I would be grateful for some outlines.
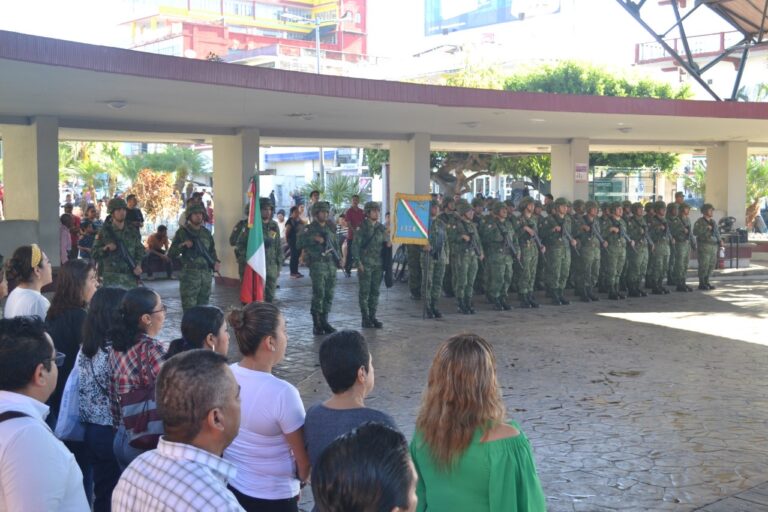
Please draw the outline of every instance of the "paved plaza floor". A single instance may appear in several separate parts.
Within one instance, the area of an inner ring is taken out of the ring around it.
[[[494,343],[500,383],[509,416],[519,422],[531,442],[550,511],[660,511],[665,510],[768,511],[768,453],[768,323],[768,285],[761,276],[719,278],[717,291],[672,294],[617,302],[605,300],[589,304],[574,302],[569,306],[543,306],[537,310],[494,311],[478,297],[478,315],[457,315],[452,300],[442,300],[443,320],[422,320],[420,303],[410,300],[404,283],[382,292],[379,318],[386,324],[382,330],[365,330],[376,370],[376,387],[366,404],[390,413],[410,440],[430,362],[439,343],[455,333],[473,331]],[[280,279],[279,304],[287,319],[289,336],[287,357],[275,372],[298,387],[307,407],[329,394],[316,361],[320,338],[311,336],[309,277],[298,280]],[[356,277],[348,278],[339,273],[331,321],[336,328],[360,329]],[[181,316],[176,281],[146,283],[160,292],[171,309],[161,339],[176,337]],[[225,309],[238,301],[235,288],[215,287],[213,302]]]

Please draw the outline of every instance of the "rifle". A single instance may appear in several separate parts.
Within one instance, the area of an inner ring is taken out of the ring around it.
[[[594,219],[591,223],[586,221],[587,216],[585,214],[585,224],[590,227],[591,232],[593,233],[598,240],[601,250],[608,250],[605,246],[605,241],[601,234],[599,229],[596,230],[594,227]]]
[[[713,218],[708,220],[705,219],[710,225],[712,228],[712,236],[714,241],[719,245],[722,243],[721,239],[721,235],[719,231],[719,228],[715,222]]]
[[[655,245],[650,236],[648,226],[643,227],[638,221],[633,218],[633,220],[637,226],[641,228],[644,238],[648,245],[651,252],[655,250]]]
[[[688,240],[694,250],[697,250],[697,242],[695,237],[693,234],[693,230],[691,225],[688,225],[686,228],[688,232]]]
[[[634,246],[634,241],[629,237],[620,221],[616,221],[615,219],[611,219],[613,227],[618,227],[619,231],[619,236],[625,240],[633,252],[637,253],[637,249]]]
[[[667,219],[660,219],[661,224],[664,226],[665,236],[665,237],[670,244],[671,246],[674,242],[674,241],[671,234],[669,224],[666,220]]]
[[[504,248],[508,250],[516,263],[522,268],[522,265],[520,261],[520,256],[516,250],[515,250],[513,242],[510,238],[508,234],[503,228],[501,224],[497,221],[494,222],[502,235]]]
[[[199,236],[194,236],[189,230],[186,226],[180,226],[187,234],[192,241],[194,250],[198,252],[203,258],[211,271],[215,272],[219,277],[222,277],[219,271],[216,271],[215,268],[216,263],[202,244]]]
[[[436,238],[434,246],[430,249],[430,256],[436,260],[439,259],[445,245],[445,239],[446,237],[445,230],[440,228],[434,228],[437,230],[435,234]],[[430,227],[432,227],[434,223],[430,221]]]
[[[321,253],[324,257],[331,253],[331,255],[334,263],[337,268],[341,269],[341,258],[337,250],[330,239],[327,235],[323,236],[324,244],[322,253]]]
[[[130,268],[131,272],[135,279],[138,286],[144,286],[140,276],[136,276],[133,272],[137,265],[136,265],[135,261],[127,250],[123,242],[116,234],[112,225],[110,224],[107,229],[110,231],[112,240],[117,245],[117,253]]]
[[[561,229],[561,239],[565,239],[567,243],[573,250],[577,256],[580,256],[580,252],[576,246],[572,244],[574,240],[570,232],[565,228],[564,223],[565,219],[562,220],[564,221],[557,223]]]
[[[533,232],[532,238],[538,250],[544,259],[545,262],[549,262],[545,251],[545,247],[542,242],[538,234],[537,229],[532,227],[528,226]]]

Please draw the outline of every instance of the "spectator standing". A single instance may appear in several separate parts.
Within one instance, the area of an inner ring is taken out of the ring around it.
[[[320,512],[374,511],[411,512],[417,508],[416,476],[405,438],[399,431],[377,423],[367,423],[334,440],[322,454],[313,472],[312,487],[316,508]]]
[[[91,252],[95,239],[95,228],[93,222],[87,219],[84,219],[81,224],[81,228],[82,234],[78,241],[77,246],[79,253],[79,257],[82,259],[91,260]]]
[[[170,247],[170,242],[167,231],[166,225],[159,225],[155,233],[150,234],[146,242],[147,252],[142,263],[149,278],[153,276],[153,263],[159,263],[165,270],[167,278],[172,279],[173,265],[171,260],[167,253]]]
[[[332,396],[327,400],[311,406],[307,411],[305,422],[305,435],[308,454],[313,469],[326,447],[336,438],[369,421],[377,422],[396,429],[395,421],[387,414],[365,406],[365,398],[374,388],[374,370],[372,358],[364,337],[357,331],[345,330],[331,334],[322,342],[319,353],[320,364],[323,375],[331,390]]]
[[[228,316],[243,359],[230,366],[241,389],[242,417],[238,436],[224,453],[224,459],[233,463],[237,469],[237,475],[230,481],[230,487],[242,506],[249,511],[297,512],[300,486],[309,478],[309,460],[305,448],[303,428],[305,413],[298,390],[291,384],[272,375],[272,367],[284,358],[287,342],[285,318],[273,304],[254,301],[240,310],[234,310]]]
[[[60,216],[59,234],[60,264],[61,266],[70,259],[72,244],[71,235],[72,215],[65,213]]]
[[[277,222],[279,229],[281,241],[285,244],[285,229],[287,220],[285,214],[285,210],[281,209],[277,211],[276,223]]]
[[[59,357],[39,318],[19,317],[0,321],[0,454],[0,511],[86,511],[90,509],[83,490],[82,475],[73,456],[53,434],[44,421],[50,409],[44,404],[56,387],[58,370],[56,363],[63,362],[63,356]]]
[[[309,222],[312,222],[314,220],[314,216],[312,210],[313,205],[319,201],[320,192],[317,190],[311,190],[309,197],[309,203],[307,209],[309,213]]]
[[[297,246],[298,236],[302,228],[303,222],[300,217],[299,207],[293,206],[290,210],[290,214],[286,224],[285,236],[290,252],[290,256],[289,265],[291,278],[299,278],[304,276],[299,271],[299,261],[300,251]]]
[[[122,475],[113,495],[113,511],[118,512],[132,512],[137,510],[177,512],[207,511],[226,512],[243,511],[236,499],[226,486],[235,473],[235,465],[221,458],[221,454],[237,434],[240,421],[240,391],[224,356],[206,350],[191,350],[173,357],[164,365],[158,377],[156,394],[159,414],[166,432],[156,449],[145,453],[132,462]]]
[[[274,191],[272,189],[269,195],[269,199],[272,205],[273,209],[275,209],[277,205],[276,204],[276,199]]]
[[[349,244],[351,244],[354,238],[354,234],[358,227],[360,227],[365,219],[365,213],[363,209],[359,207],[360,200],[359,195],[356,194],[352,196],[352,206],[345,211],[345,216],[349,231],[347,238]],[[351,258],[346,260],[345,270],[348,276],[350,275],[352,266]]]
[[[137,196],[134,194],[130,194],[126,197],[127,209],[125,220],[127,225],[140,231],[144,224],[144,216],[139,206]]]
[[[132,446],[118,407],[120,395],[136,390],[152,386],[160,370],[160,366],[165,357],[166,349],[155,337],[161,330],[165,320],[166,310],[159,295],[149,288],[137,287],[127,292],[115,314],[108,336],[112,342],[113,351],[109,354],[109,362],[111,378],[109,390],[114,422],[118,426],[113,445],[115,456],[121,468],[127,467],[130,462],[144,451]]]
[[[484,339],[472,334],[461,334],[451,338],[439,347],[429,372],[428,382],[417,418],[416,432],[411,443],[411,452],[418,475],[418,510],[463,511],[546,512],[545,498],[537,475],[530,444],[517,423],[506,421],[505,407],[500,395],[492,348]]]
[[[78,255],[77,247],[78,245],[78,241],[81,231],[81,217],[73,213],[73,203],[68,203],[64,205],[64,213],[71,215],[71,221],[69,226],[71,245],[69,253],[68,252],[69,259],[77,259]]]
[[[108,389],[111,378],[109,360],[112,349],[107,333],[116,311],[126,292],[124,288],[104,287],[97,290],[90,302],[83,329],[81,350],[77,357],[77,364],[80,375],[79,390],[80,417],[85,429],[85,455],[93,475],[93,512],[110,512],[112,492],[120,476],[120,470],[113,451],[114,435],[112,411]]]
[[[7,265],[7,272],[6,277],[14,281],[16,286],[7,298],[4,309],[4,317],[9,318],[20,316],[36,316],[45,319],[50,303],[41,293],[41,289],[52,282],[52,270],[50,261],[37,244],[20,246],[14,252]]]
[[[212,350],[226,357],[229,349],[229,335],[225,321],[224,313],[216,306],[195,306],[185,311],[182,318],[181,327],[182,338],[172,340],[165,358],[169,358],[179,353],[194,349],[203,349]]]
[[[213,205],[211,200],[206,200],[206,227],[209,231],[213,232],[214,222],[214,210]]]

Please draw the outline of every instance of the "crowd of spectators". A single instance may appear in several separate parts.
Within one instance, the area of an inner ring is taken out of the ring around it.
[[[63,264],[51,303],[39,291],[51,281],[49,259],[36,245],[19,247],[4,267],[17,285],[5,302],[5,318],[0,321],[0,510],[167,511],[206,510],[297,511],[302,488],[311,484],[316,510],[323,512],[440,510],[507,511],[544,511],[545,503],[529,442],[518,424],[508,420],[496,376],[496,363],[491,344],[472,333],[454,336],[440,346],[430,368],[413,439],[409,445],[390,413],[366,407],[365,400],[375,386],[374,360],[363,335],[356,331],[339,331],[322,340],[318,361],[331,393],[328,398],[305,409],[298,388],[274,375],[273,368],[284,359],[288,342],[285,317],[274,304],[255,302],[225,313],[213,305],[187,309],[182,318],[180,337],[168,343],[158,339],[168,312],[161,296],[149,288],[99,287],[95,269],[89,260],[72,260]],[[228,325],[234,333],[240,357],[234,365],[227,362],[230,343]],[[79,429],[63,428],[73,411]],[[5,294],[4,279],[0,278],[0,301]]]

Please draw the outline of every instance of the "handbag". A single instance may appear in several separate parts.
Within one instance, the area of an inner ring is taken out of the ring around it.
[[[158,413],[155,398],[155,380],[144,374],[143,367],[140,372],[142,377],[142,385],[128,392],[119,394],[120,408],[123,422],[129,441],[129,445],[137,449],[148,450],[156,448],[160,437],[164,432],[163,425]]]
[[[59,412],[54,432],[57,437],[64,441],[75,441],[82,442],[85,438],[85,427],[80,419],[80,413],[79,386],[80,382],[79,365],[75,364],[66,381],[62,396]]]

